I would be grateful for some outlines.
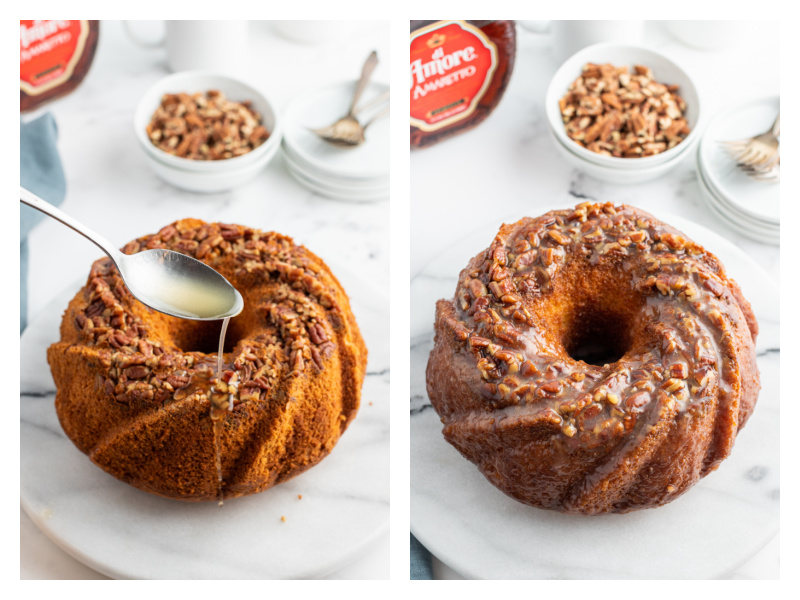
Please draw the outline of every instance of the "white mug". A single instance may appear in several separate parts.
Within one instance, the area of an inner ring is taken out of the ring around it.
[[[531,31],[538,33],[550,32],[552,37],[552,47],[553,55],[557,62],[561,63],[579,50],[592,44],[604,42],[612,42],[624,44],[639,45],[643,42],[644,22],[640,20],[564,20],[560,21],[524,21],[523,26]]]
[[[273,21],[273,28],[283,37],[291,41],[310,45],[337,42],[350,36],[355,29],[356,21],[297,20]]]
[[[668,31],[680,41],[692,47],[704,50],[719,50],[732,47],[746,38],[752,26],[751,21],[666,21],[665,25]]]
[[[162,39],[151,42],[146,41],[136,34],[128,21],[125,22],[126,30],[135,43],[145,47],[165,46],[168,66],[173,72],[192,70],[207,70],[230,75],[244,74],[247,70],[248,58],[247,50],[248,34],[248,22],[243,20],[230,21],[172,20],[165,22],[165,32]]]

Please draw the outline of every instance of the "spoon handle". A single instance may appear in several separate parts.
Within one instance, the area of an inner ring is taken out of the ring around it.
[[[378,62],[377,52],[373,50],[367,59],[362,69],[362,73],[355,90],[351,103],[349,114],[350,116],[354,115],[355,108],[361,95],[366,87],[373,72]]]
[[[45,201],[23,187],[20,187],[20,201],[25,204],[51,217],[72,229],[85,237],[94,243],[99,247],[117,264],[118,262],[117,257],[121,254],[112,243],[102,236],[88,228],[70,216],[51,204]]]
[[[384,110],[374,116],[362,126],[364,130],[373,123],[379,119],[389,114],[390,110],[390,107],[386,107]]]
[[[380,104],[384,102],[389,99],[390,95],[390,90],[387,90],[378,96],[368,101],[364,104],[356,108],[353,114],[354,116],[362,112],[367,109],[371,108]]]

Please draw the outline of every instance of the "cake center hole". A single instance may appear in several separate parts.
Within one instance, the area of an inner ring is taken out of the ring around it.
[[[218,350],[219,341],[223,320],[205,321],[195,321],[180,319],[175,319],[172,337],[177,347],[184,352],[200,352],[205,354],[216,355]],[[231,352],[237,343],[243,336],[241,329],[241,320],[237,325],[237,318],[233,318],[229,323],[225,338],[223,350],[224,353]]]
[[[564,345],[571,358],[597,366],[614,363],[623,357],[630,345],[630,338],[628,324],[628,319],[617,313],[593,310],[584,310],[577,313],[571,326]]]

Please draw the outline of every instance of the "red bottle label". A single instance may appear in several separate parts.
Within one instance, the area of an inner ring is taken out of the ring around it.
[[[20,20],[20,88],[29,95],[38,95],[69,80],[83,52],[89,32],[89,21],[47,20]]]
[[[441,21],[411,33],[410,52],[410,87],[411,125],[425,131],[433,131],[468,117],[473,111],[488,88],[498,63],[497,48],[478,28],[463,21]]]

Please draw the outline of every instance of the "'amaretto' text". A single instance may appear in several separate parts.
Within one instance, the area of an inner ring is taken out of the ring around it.
[[[411,85],[414,90],[413,95],[414,99],[425,96],[430,92],[449,86],[458,81],[475,75],[477,70],[475,66],[467,65],[453,72],[448,72],[472,61],[477,57],[474,46],[469,46],[446,55],[441,47],[435,50],[431,57],[431,61],[423,63],[421,58],[410,63]],[[438,75],[442,76],[431,81],[427,79]]]

